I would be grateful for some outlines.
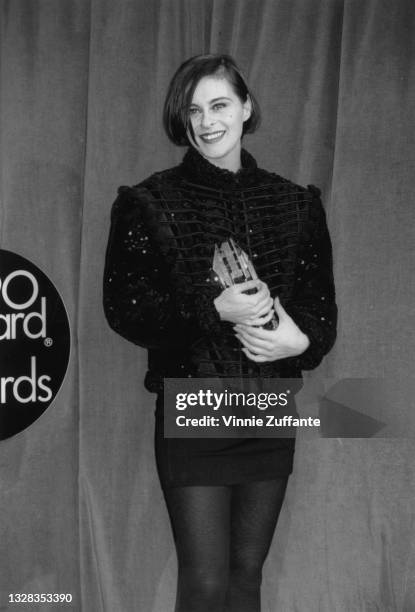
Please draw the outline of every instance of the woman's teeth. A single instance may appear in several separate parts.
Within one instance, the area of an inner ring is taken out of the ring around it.
[[[201,139],[206,142],[214,142],[218,140],[222,137],[225,132],[223,131],[220,131],[209,134],[205,134],[200,136]]]

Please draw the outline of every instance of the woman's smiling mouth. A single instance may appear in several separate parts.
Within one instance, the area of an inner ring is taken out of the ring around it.
[[[225,133],[224,129],[223,131],[218,131],[210,133],[201,134],[199,137],[201,139],[205,142],[208,143],[213,143],[219,141]]]

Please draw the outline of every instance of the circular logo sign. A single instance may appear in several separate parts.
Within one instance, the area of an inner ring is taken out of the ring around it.
[[[63,381],[68,365],[70,350],[70,331],[68,318],[62,299],[50,279],[34,264],[21,256],[7,250],[0,250],[0,439],[5,439],[27,428],[44,412],[54,399]]]

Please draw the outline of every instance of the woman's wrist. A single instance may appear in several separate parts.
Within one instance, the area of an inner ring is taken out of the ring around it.
[[[310,344],[310,342],[309,337],[300,330],[300,332],[297,345],[297,355],[301,355],[303,353],[309,348]]]

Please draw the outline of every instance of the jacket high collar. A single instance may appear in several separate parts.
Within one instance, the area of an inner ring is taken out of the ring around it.
[[[241,150],[241,161],[242,165],[241,169],[236,172],[221,168],[211,163],[191,146],[187,151],[180,166],[180,170],[183,176],[190,182],[203,185],[210,187],[226,189],[229,188],[235,188],[254,185],[256,183],[258,170],[256,161],[252,155],[244,149]]]

